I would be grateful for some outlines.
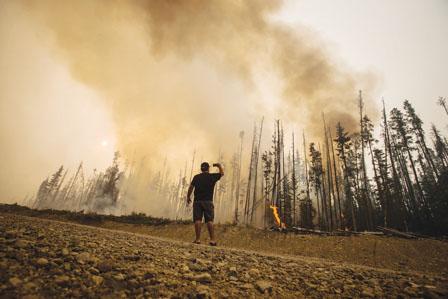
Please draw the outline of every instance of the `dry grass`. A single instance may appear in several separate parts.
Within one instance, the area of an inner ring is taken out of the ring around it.
[[[0,212],[13,213],[33,217],[41,217],[49,219],[60,220],[62,221],[67,220],[84,224],[100,224],[106,221],[110,221],[134,224],[140,224],[153,226],[169,224],[187,224],[192,222],[181,220],[176,221],[164,218],[159,218],[148,216],[143,213],[134,213],[127,215],[118,216],[112,215],[105,215],[94,213],[75,212],[71,211],[49,209],[39,210],[33,209],[15,204],[0,204]]]
[[[263,252],[288,255],[296,255],[328,259],[332,261],[356,264],[402,271],[413,271],[435,273],[448,276],[448,242],[429,239],[410,240],[384,236],[353,236],[349,237],[331,236],[320,236],[288,234],[230,225],[216,225],[216,234],[220,246],[244,249]],[[157,226],[145,226],[105,221],[101,226],[102,227],[152,235],[190,242],[194,239],[193,225],[177,224],[172,224]],[[202,235],[203,243],[207,244],[207,233],[204,225]]]
[[[448,242],[430,239],[411,240],[382,236],[353,236],[349,237],[333,236],[321,236],[288,234],[232,225],[216,225],[216,234],[220,246],[284,255],[298,255],[307,257],[322,258],[336,262],[342,262],[403,271],[414,271],[432,273],[448,276]],[[191,242],[194,237],[193,225],[189,222],[178,222],[150,217],[143,214],[135,214],[121,217],[92,214],[86,214],[52,210],[38,211],[14,205],[6,205],[0,204],[0,212],[12,213],[35,217],[39,217],[86,224],[111,229],[121,230]],[[207,233],[204,225],[202,235],[203,243],[207,244]]]

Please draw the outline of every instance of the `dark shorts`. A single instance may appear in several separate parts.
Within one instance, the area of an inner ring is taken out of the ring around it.
[[[202,218],[205,218],[205,222],[212,222],[214,219],[214,206],[212,201],[196,201],[194,202],[193,203],[193,221],[202,221]]]

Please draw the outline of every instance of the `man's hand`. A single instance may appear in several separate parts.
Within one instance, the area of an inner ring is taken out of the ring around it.
[[[221,175],[222,176],[224,175],[224,171],[222,165],[219,163],[214,163],[213,165],[214,167],[218,167],[219,168],[219,172]]]
[[[188,189],[187,196],[187,208],[190,205],[191,201],[191,197],[194,187],[191,183]]]

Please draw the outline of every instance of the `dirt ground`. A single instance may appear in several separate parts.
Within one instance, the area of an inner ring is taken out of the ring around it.
[[[186,238],[190,241],[191,227],[170,225],[146,232],[151,234],[139,234],[118,230],[117,223],[104,223],[116,229],[110,229],[0,212],[0,298],[200,298],[435,298],[448,298],[448,279],[446,275],[406,271],[395,271],[337,262],[297,255],[266,254],[255,251],[195,244],[153,236],[157,233],[174,236],[169,231],[175,230],[175,238]],[[296,242],[307,244],[303,248],[319,244],[319,240],[312,237],[285,236],[233,227],[221,227],[217,228],[221,236],[234,241],[228,244],[221,237],[221,244],[239,246],[246,244],[253,246],[268,242],[274,246],[289,245],[297,250]],[[328,250],[339,239],[321,238],[321,250]],[[359,243],[358,248],[365,248],[363,238],[347,238],[348,245]],[[123,225],[122,230],[138,230],[138,227]],[[269,250],[268,246],[256,250]]]
[[[394,237],[382,236],[330,236],[300,235],[292,233],[284,233],[258,229],[243,226],[225,225],[216,225],[215,229],[219,247],[243,249],[270,254],[311,257],[325,259],[333,262],[354,264],[400,271],[413,271],[448,276],[448,242],[434,239],[421,239],[411,240]],[[144,217],[136,220],[143,224],[131,223],[118,217],[119,221],[98,215],[86,216],[71,212],[57,211],[38,211],[15,205],[0,205],[0,211],[8,213],[73,222],[111,229],[139,233],[182,241],[191,242],[194,238],[193,224],[177,223],[161,219],[151,219]],[[204,224],[202,235],[202,242],[208,245],[208,234]]]
[[[282,233],[245,227],[229,225],[216,225],[216,233],[219,246],[251,250],[266,253],[321,258],[336,262],[342,262],[401,271],[415,271],[448,275],[448,242],[429,239],[410,240],[384,236],[353,236],[349,237],[327,236],[299,235],[291,233]],[[100,225],[101,227],[121,230],[185,241],[192,241],[194,237],[193,225],[181,224],[171,224],[159,226],[147,226],[106,221]],[[204,224],[202,234],[202,243],[208,243],[208,233]]]

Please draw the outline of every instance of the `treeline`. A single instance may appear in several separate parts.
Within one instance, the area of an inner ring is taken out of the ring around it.
[[[26,205],[39,210],[48,209],[79,211],[86,213],[100,213],[120,215],[144,211],[156,217],[161,217],[179,220],[186,220],[191,218],[191,208],[186,207],[186,196],[189,184],[193,176],[197,171],[199,163],[194,152],[192,160],[186,162],[184,168],[179,170],[178,176],[174,178],[166,160],[166,158],[161,168],[157,170],[149,169],[144,158],[137,162],[120,159],[120,153],[116,152],[111,165],[103,173],[96,170],[87,179],[82,161],[69,179],[69,170],[62,166],[53,174],[41,182],[35,196],[24,200]],[[225,176],[220,182],[215,190],[215,203],[218,219],[223,222],[227,219],[231,219],[234,212],[234,201],[231,197],[235,194],[227,190],[227,181]],[[230,189],[243,192],[244,188],[235,182],[236,176]],[[232,163],[240,164],[239,160],[235,157]],[[220,162],[224,159],[220,153]]]
[[[83,163],[81,162],[73,176],[67,181],[67,175],[68,171],[62,166],[50,177],[45,179],[40,185],[35,197],[30,199],[28,206],[39,209],[47,209],[51,208],[63,210],[80,211],[80,210],[97,211],[103,211],[108,207],[116,205],[118,199],[119,193],[118,181],[123,174],[119,169],[119,153],[116,152],[111,166],[107,168],[105,172],[97,172],[95,169],[93,174],[90,178],[86,179],[84,174]]]
[[[275,225],[290,227],[294,226],[328,231],[345,230],[359,231],[374,230],[379,226],[431,234],[448,234],[448,141],[433,124],[429,133],[424,131],[422,121],[409,101],[404,101],[403,106],[387,112],[383,102],[381,118],[377,128],[364,112],[361,91],[359,97],[359,129],[355,132],[348,132],[341,123],[329,127],[322,114],[322,136],[318,142],[310,142],[305,139],[306,134],[285,133],[281,121],[276,120],[268,149],[262,149],[263,120],[254,127],[249,149],[245,148],[245,133],[240,131],[238,146],[230,158],[225,158],[222,152],[217,153],[216,160],[224,165],[227,174],[219,181],[215,191],[215,212],[217,221],[268,227]],[[104,173],[95,171],[91,178],[85,179],[82,162],[70,179],[66,181],[67,171],[62,166],[50,177],[43,181],[35,197],[30,201],[29,206],[41,209],[45,208],[92,211],[97,212],[113,211],[121,213],[130,213],[139,207],[138,202],[158,216],[174,219],[191,219],[191,210],[184,205],[188,186],[200,163],[196,150],[177,174],[171,171],[166,160],[160,170],[148,169],[143,158],[138,164],[133,161],[125,161],[123,170],[120,170],[119,153],[116,154],[111,166]],[[445,98],[439,98],[438,103],[448,113]],[[244,152],[249,152],[246,161]]]
[[[307,144],[303,134],[302,159],[293,134],[291,147],[286,148],[284,144],[284,133],[280,121],[277,121],[272,139],[272,148],[262,153],[263,185],[266,218],[269,224],[273,221],[269,208],[277,208],[280,216],[281,225],[332,231],[336,230],[373,231],[379,226],[394,228],[401,230],[445,235],[448,231],[448,142],[433,124],[429,135],[424,130],[422,121],[409,101],[404,101],[402,109],[394,108],[387,114],[383,103],[380,138],[374,138],[374,125],[367,115],[363,114],[363,102],[361,91],[359,97],[359,132],[349,132],[339,123],[333,128],[328,127],[322,114],[322,142]],[[442,97],[438,102],[446,110],[446,100]]]

